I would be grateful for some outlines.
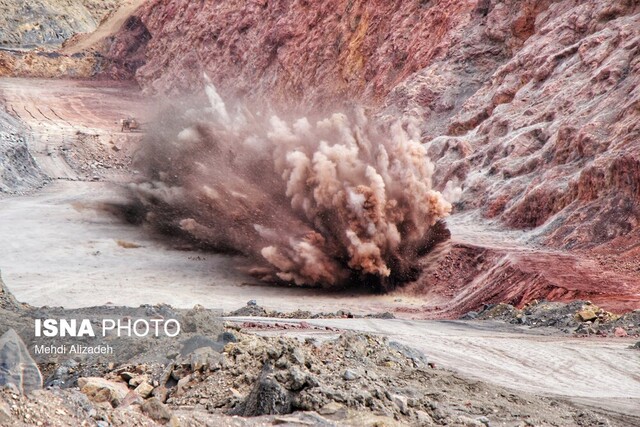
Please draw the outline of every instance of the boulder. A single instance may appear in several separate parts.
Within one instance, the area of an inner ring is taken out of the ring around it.
[[[0,339],[0,387],[9,384],[13,384],[19,389],[21,393],[29,393],[42,387],[43,380],[40,372],[38,366],[30,355],[24,343],[15,330],[9,329]]]
[[[84,377],[78,379],[78,386],[81,392],[85,394],[93,403],[101,403],[106,402],[110,404],[114,407],[117,407],[127,395],[129,391],[126,385],[122,383],[118,383],[97,377]]]
[[[274,378],[273,369],[269,364],[266,364],[261,373],[252,390],[244,401],[239,404],[232,412],[233,415],[246,416],[275,415],[290,414],[293,410],[293,404],[291,394]]]
[[[153,420],[161,424],[165,424],[171,421],[173,416],[171,412],[167,406],[163,404],[160,400],[155,397],[152,397],[144,402],[142,409],[143,413]]]
[[[592,321],[596,319],[597,319],[597,315],[594,310],[590,309],[586,309],[578,312],[577,315],[578,319],[583,322]]]
[[[150,396],[154,388],[152,385],[145,381],[140,384],[135,388],[135,392],[143,398],[146,398]]]

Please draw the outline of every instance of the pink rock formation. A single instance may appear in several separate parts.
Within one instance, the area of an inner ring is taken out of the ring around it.
[[[354,97],[364,100],[380,99],[399,83],[437,58],[445,54],[455,31],[466,24],[470,18],[471,3],[452,1],[435,2],[431,1],[354,1],[334,0],[321,2],[299,1],[195,2],[180,0],[154,0],[148,2],[138,13],[152,35],[147,50],[148,63],[138,70],[137,77],[142,85],[153,90],[172,93],[197,90],[202,87],[202,72],[207,71],[216,86],[237,95],[260,97],[317,106],[322,103],[333,103]]]

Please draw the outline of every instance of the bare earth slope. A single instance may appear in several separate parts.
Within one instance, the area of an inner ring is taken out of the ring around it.
[[[95,31],[85,34],[80,34],[68,41],[62,50],[63,54],[71,55],[79,53],[84,50],[93,48],[100,47],[105,38],[112,36],[122,29],[123,25],[128,25],[129,20],[136,10],[144,1],[142,0],[129,0],[120,2],[123,3],[105,18]]]
[[[452,1],[435,2],[369,1],[351,1],[333,0],[319,3],[278,1],[235,2],[209,2],[201,4],[179,0],[154,0],[146,3],[137,13],[152,35],[147,51],[147,63],[137,71],[137,79],[147,88],[158,91],[181,92],[201,89],[202,71],[207,71],[216,85],[225,91],[256,98],[266,96],[270,99],[309,106],[330,105],[354,97],[378,100],[397,84],[445,53],[456,33],[468,23],[472,4]]]

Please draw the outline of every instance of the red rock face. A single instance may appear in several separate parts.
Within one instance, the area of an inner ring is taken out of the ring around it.
[[[640,269],[640,5],[636,0],[600,1],[503,0],[457,1],[296,1],[202,2],[182,0],[152,0],[137,13],[152,36],[146,48],[146,63],[136,71],[136,78],[148,91],[171,93],[200,91],[205,70],[223,93],[300,107],[323,109],[350,102],[363,103],[382,115],[410,115],[420,119],[424,144],[437,165],[436,186],[442,190],[449,181],[464,189],[456,211],[478,213],[481,222],[495,222],[507,229],[528,230],[528,241],[571,253],[571,260],[559,264],[568,271],[551,270],[553,254],[539,262],[522,255],[500,270],[501,257],[496,257],[491,271],[507,275],[514,264],[519,276],[508,283],[490,274],[482,280],[487,289],[470,296],[463,309],[503,299],[523,304],[527,298],[555,298],[590,297],[625,308],[639,307]],[[582,269],[580,286],[569,288],[573,268]],[[597,269],[614,272],[603,277]]]
[[[147,50],[148,63],[138,70],[137,78],[147,88],[170,93],[196,90],[202,88],[202,72],[207,71],[217,86],[228,93],[253,97],[267,96],[271,100],[304,102],[315,106],[357,98],[370,100],[382,98],[397,84],[427,65],[435,58],[444,56],[450,43],[444,43],[456,29],[464,25],[470,18],[471,3],[452,1],[437,2],[429,1],[355,1],[333,0],[320,2],[300,1],[197,2],[180,0],[155,0],[146,4],[139,14],[153,36]]]
[[[640,100],[638,51],[640,20],[636,6],[613,8],[598,1],[575,6],[568,2],[557,2],[535,20],[537,31],[514,56],[497,70],[450,121],[445,139],[449,146],[466,145],[472,147],[473,153],[450,163],[450,167],[460,168],[456,162],[462,162],[469,172],[462,174],[466,188],[464,202],[466,208],[479,208],[492,217],[500,217],[508,225],[518,228],[532,228],[546,225],[544,233],[549,243],[568,248],[597,246],[634,229],[639,220],[638,195],[640,191],[638,170],[640,125],[637,105]]]
[[[128,18],[124,23],[117,37],[109,43],[105,55],[111,66],[101,72],[102,74],[113,79],[132,79],[139,67],[145,64],[147,45],[151,36],[149,32],[139,17],[135,15]]]

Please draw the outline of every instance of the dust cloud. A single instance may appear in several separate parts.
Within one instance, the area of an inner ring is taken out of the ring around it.
[[[160,116],[137,155],[134,164],[141,178],[128,186],[133,206],[146,226],[167,235],[185,236],[210,250],[239,252],[251,260],[250,273],[263,280],[306,286],[338,287],[363,286],[378,290],[388,290],[403,282],[416,278],[420,270],[419,257],[449,235],[441,220],[451,212],[451,203],[430,185],[434,167],[420,143],[418,125],[409,119],[388,123],[375,123],[361,110],[332,114],[326,118],[286,120],[241,104],[227,106],[212,84],[205,88],[208,101],[207,107],[168,111]]]

